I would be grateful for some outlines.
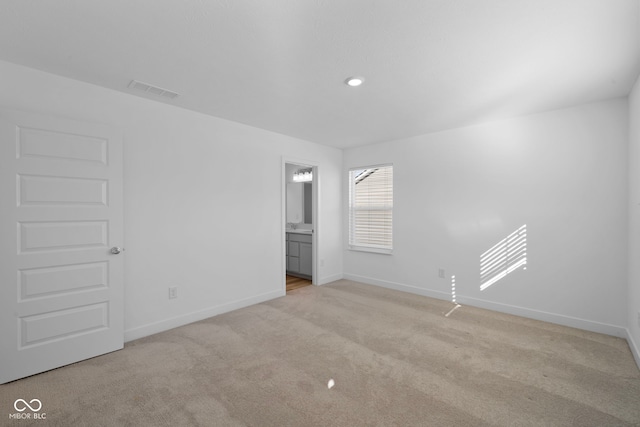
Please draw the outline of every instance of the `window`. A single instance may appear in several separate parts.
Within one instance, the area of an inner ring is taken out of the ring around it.
[[[393,165],[384,165],[349,170],[349,249],[383,253],[391,253],[393,248],[392,243],[393,184]]]

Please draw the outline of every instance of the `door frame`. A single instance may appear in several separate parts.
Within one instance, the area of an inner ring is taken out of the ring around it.
[[[282,288],[284,293],[286,293],[286,226],[287,222],[286,213],[286,186],[287,182],[286,171],[286,164],[294,164],[303,167],[311,167],[313,175],[312,196],[312,221],[313,225],[312,240],[312,285],[320,285],[318,270],[319,262],[319,257],[321,221],[319,205],[320,195],[320,175],[318,163],[310,160],[283,156],[281,166],[281,248]]]

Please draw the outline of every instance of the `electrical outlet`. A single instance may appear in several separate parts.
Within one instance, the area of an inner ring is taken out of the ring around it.
[[[169,287],[169,299],[173,299],[177,298],[177,287]]]
[[[441,268],[439,268],[438,271],[438,277],[441,278],[445,278],[445,270]]]

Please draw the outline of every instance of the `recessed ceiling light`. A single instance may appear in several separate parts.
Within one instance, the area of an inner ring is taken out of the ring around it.
[[[345,80],[345,82],[348,86],[355,87],[362,85],[363,81],[364,83],[364,78],[360,77],[354,77],[356,76],[352,77],[349,77],[349,78]]]

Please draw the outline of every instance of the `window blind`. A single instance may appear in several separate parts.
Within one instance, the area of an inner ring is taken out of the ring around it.
[[[386,253],[390,253],[393,247],[392,242],[393,196],[393,165],[388,165],[349,170],[349,245],[351,249],[369,250]]]

